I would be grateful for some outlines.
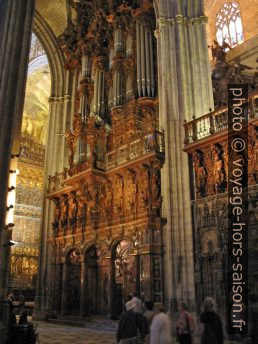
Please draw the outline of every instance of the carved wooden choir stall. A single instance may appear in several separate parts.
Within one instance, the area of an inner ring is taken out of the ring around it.
[[[229,300],[227,268],[228,260],[228,146],[228,107],[219,105],[216,110],[206,115],[192,121],[185,123],[185,150],[189,155],[193,177],[193,185],[192,206],[194,226],[195,248],[195,270],[196,292],[198,311],[201,311],[201,306],[205,297],[210,296],[215,299],[220,312],[226,316],[227,307]],[[231,159],[242,159],[247,161],[248,169],[248,285],[250,292],[257,292],[257,271],[256,267],[258,254],[257,237],[258,205],[258,190],[257,186],[258,176],[258,145],[257,141],[258,123],[258,92],[251,89],[248,104],[249,109],[248,116],[248,150],[244,150],[241,154],[236,153]]]
[[[49,179],[48,197],[55,205],[53,225],[53,237],[49,240],[52,250],[52,268],[50,309],[62,314],[86,315],[96,313],[108,314],[112,316],[121,314],[127,295],[136,291],[146,300],[163,301],[162,232],[160,170],[164,159],[164,149],[163,134],[158,131],[158,101],[156,95],[157,74],[154,37],[155,21],[154,10],[151,1],[84,1],[73,3],[71,19],[67,28],[60,38],[60,43],[66,55],[66,67],[78,74],[78,83],[73,122],[66,134],[69,157],[69,168]]]

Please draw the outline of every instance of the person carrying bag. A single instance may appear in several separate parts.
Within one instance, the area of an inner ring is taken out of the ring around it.
[[[188,306],[184,303],[183,303],[179,305],[179,318],[177,324],[177,341],[181,344],[192,344],[192,335],[196,327],[195,322],[193,317],[190,313],[186,311],[187,307]]]

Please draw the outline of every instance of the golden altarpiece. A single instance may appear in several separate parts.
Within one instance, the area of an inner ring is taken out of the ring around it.
[[[21,293],[27,298],[32,300],[35,296],[36,278],[37,274],[39,249],[40,221],[42,209],[43,187],[43,174],[44,146],[38,142],[30,135],[23,133],[21,140],[21,150],[17,165],[19,172],[17,177],[16,196],[14,211],[14,219],[15,227],[12,234],[12,239],[15,243],[11,250],[10,266],[9,285],[9,292],[14,294],[17,299]]]
[[[73,4],[68,27],[60,37],[60,43],[66,55],[66,68],[73,71],[78,75],[78,85],[72,126],[66,133],[69,167],[61,173],[49,178],[48,198],[55,203],[55,212],[53,224],[53,238],[48,241],[53,249],[52,264],[50,309],[62,314],[85,315],[95,313],[114,315],[120,314],[127,295],[136,291],[146,300],[163,301],[162,232],[160,171],[164,158],[163,134],[158,131],[158,100],[156,96],[157,71],[156,64],[154,31],[155,27],[155,15],[151,1],[108,1],[82,1]]]
[[[21,294],[25,297],[26,301],[32,301],[35,297],[39,250],[40,234],[40,227],[42,212],[44,170],[45,148],[45,138],[48,110],[48,99],[51,80],[46,54],[38,38],[33,34],[31,40],[25,102],[24,106],[19,156],[14,156],[13,159],[17,159],[15,166],[17,174],[15,193],[14,216],[13,220],[14,224],[12,231],[12,240],[14,244],[11,248],[10,257],[10,267],[8,291],[14,295],[17,300]]]

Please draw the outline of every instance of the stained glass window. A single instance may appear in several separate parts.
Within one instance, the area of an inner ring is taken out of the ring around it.
[[[219,44],[222,44],[224,39],[231,47],[233,47],[243,42],[243,33],[242,22],[241,18],[240,11],[238,4],[234,2],[228,2],[230,3],[225,3],[218,13],[216,19],[216,37]]]

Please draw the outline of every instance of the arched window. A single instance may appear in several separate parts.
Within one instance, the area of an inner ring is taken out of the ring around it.
[[[218,43],[222,44],[224,39],[231,47],[233,47],[243,42],[243,33],[242,22],[241,18],[240,11],[238,4],[234,2],[228,2],[230,3],[225,3],[218,13],[216,19],[216,36]]]

